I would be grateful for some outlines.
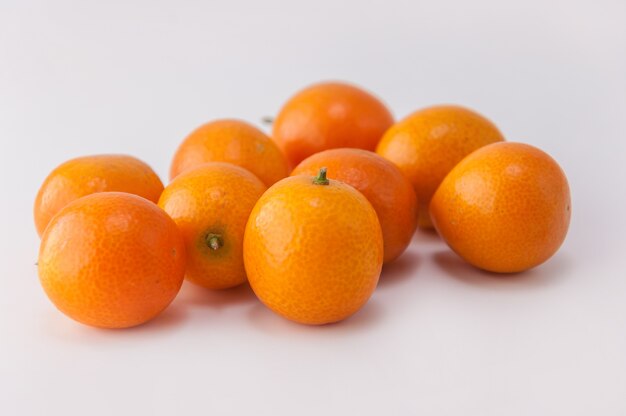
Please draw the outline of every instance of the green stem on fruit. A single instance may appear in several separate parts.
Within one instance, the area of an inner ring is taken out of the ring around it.
[[[327,178],[327,169],[326,167],[322,167],[319,171],[318,175],[314,178],[312,183],[316,185],[329,185],[329,181]]]
[[[223,245],[223,240],[221,234],[210,233],[206,235],[206,240],[207,244],[211,249],[215,251],[222,247]]]

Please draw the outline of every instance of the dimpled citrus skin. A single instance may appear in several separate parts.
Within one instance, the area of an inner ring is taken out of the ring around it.
[[[564,241],[570,221],[570,192],[565,174],[554,160],[544,152],[528,144],[511,143],[495,143],[484,147],[469,155],[452,170],[442,183],[431,201],[430,212],[435,226],[439,233],[452,249],[467,261],[477,267],[494,272],[508,273],[522,271],[541,264],[552,256]]]
[[[410,242],[417,225],[417,199],[413,188],[410,182],[394,164],[372,152],[359,149],[331,149],[311,156],[299,164],[290,175],[299,175],[303,174],[313,176],[323,167],[328,167],[328,178],[339,180],[352,186],[362,193],[372,205],[376,212],[382,229],[384,245],[384,262],[388,263],[402,254]]]
[[[191,133],[180,145],[176,152],[171,165],[170,174],[171,180],[181,173],[206,162],[227,162],[244,168],[250,171],[268,186],[289,175],[289,169],[287,159],[273,141],[260,130],[248,123],[240,120],[222,119],[204,124]]]
[[[156,203],[163,189],[162,182],[153,170],[146,164],[140,160],[131,156],[123,155],[95,155],[76,158],[63,163],[52,171],[45,180],[38,192],[34,206],[34,215],[37,231],[40,237],[53,216],[69,203],[83,196],[98,192],[116,191],[137,194]]]
[[[175,220],[181,231],[186,244],[187,262],[186,277],[189,281],[210,289],[222,289],[236,286],[246,281],[246,276],[243,261],[243,237],[247,220],[254,205],[267,187],[255,176],[245,169],[226,163],[214,162],[201,165],[178,176],[166,187],[158,204]],[[219,235],[220,248],[212,249],[208,243],[209,234]]]
[[[415,189],[420,206],[418,225],[423,228],[431,228],[432,224],[428,214],[428,206],[430,199],[445,176],[457,163],[474,150],[491,143],[505,140],[494,124],[479,114],[463,107],[450,105],[439,105],[420,110],[410,115],[396,124],[386,132],[377,147],[376,153],[395,163],[411,181]]]
[[[42,238],[38,262],[39,277],[45,292],[58,309],[75,320],[88,325],[106,328],[124,328],[141,324],[153,318],[168,306],[180,289],[183,279],[185,267],[185,254],[183,241],[179,231],[172,219],[155,204],[143,198],[126,193],[108,192],[89,195],[67,205],[54,217]]]
[[[255,205],[247,225],[244,240],[244,259],[249,281],[253,290],[262,302],[275,312],[290,320],[306,324],[325,324],[342,320],[359,310],[367,301],[376,287],[382,266],[383,252],[382,234],[375,211],[365,197],[353,188],[338,181],[330,180],[329,185],[313,185],[311,176],[296,176],[282,180],[269,189]]]
[[[302,90],[288,100],[279,113],[274,123],[272,136],[286,155],[293,167],[312,154],[332,148],[359,148],[373,151],[383,134],[393,123],[393,117],[387,108],[379,99],[362,89],[349,84],[337,82],[326,82],[312,85]]]

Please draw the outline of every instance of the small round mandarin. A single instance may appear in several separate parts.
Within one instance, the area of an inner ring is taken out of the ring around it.
[[[186,246],[187,260],[186,277],[189,281],[210,289],[223,289],[236,286],[246,281],[246,275],[243,262],[243,239],[246,223],[253,207],[266,188],[260,180],[247,170],[228,163],[213,162],[204,164],[180,174],[166,187],[158,203],[175,221],[182,233]]]
[[[448,105],[441,105],[419,110],[397,123],[387,131],[375,151],[398,166],[414,186],[420,205],[418,225],[423,228],[431,228],[432,224],[428,214],[428,206],[432,196],[443,179],[452,168],[469,153],[487,144],[505,140],[494,124],[479,114],[463,107]]]
[[[534,147],[522,143],[503,142],[489,145],[474,152],[461,161],[446,177],[432,198],[430,212],[436,229],[449,246],[466,261],[475,266],[493,272],[507,273],[518,272],[534,267],[546,261],[556,252],[564,240],[569,226],[571,210],[570,195],[567,179],[559,166],[549,155]]]
[[[323,167],[327,168],[329,178],[338,180],[352,186],[362,193],[372,205],[376,212],[382,229],[384,245],[384,263],[390,262],[402,254],[409,244],[417,225],[417,199],[411,183],[393,163],[370,151],[344,148],[327,150],[313,155],[306,159],[297,166],[291,174],[293,176],[303,174],[313,176]]]
[[[125,155],[95,155],[81,157],[70,160],[55,168],[47,177],[38,192],[34,206],[34,215],[37,232],[41,236],[52,217],[69,203],[81,197],[98,192],[124,192],[138,195],[156,203],[163,189],[163,184],[157,175],[147,164],[136,158]]]
[[[285,153],[293,167],[312,154],[332,148],[359,148],[373,151],[383,134],[393,123],[393,117],[385,105],[377,98],[365,90],[349,84],[337,82],[325,82],[312,85],[302,90],[289,99],[281,109],[273,125],[273,138]]]
[[[95,193],[76,200],[63,208],[51,221],[42,237],[38,262],[40,282],[49,298],[59,310],[76,321],[93,326],[107,328],[124,328],[141,324],[155,317],[168,306],[177,294],[183,281],[185,266],[185,247],[177,226],[168,215],[155,204],[141,197],[125,193],[113,192]]]
[[[244,121],[227,119],[221,119],[204,124],[191,133],[180,145],[176,152],[171,165],[170,174],[171,180],[181,173],[202,164],[209,162],[227,162],[246,169],[255,175],[268,187],[289,174],[288,162],[282,152],[271,139],[260,130]]]
[[[382,266],[383,254],[382,232],[374,209],[364,196],[354,188],[341,182],[327,179],[323,168],[317,177],[302,175],[283,179],[266,191],[254,207],[247,224],[244,239],[244,261],[250,284],[258,298],[273,311],[286,318],[303,324],[324,324],[340,321],[355,313],[367,302],[376,287]]]

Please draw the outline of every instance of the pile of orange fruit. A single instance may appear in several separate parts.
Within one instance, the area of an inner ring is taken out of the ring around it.
[[[172,160],[169,183],[166,187],[147,164],[129,155],[104,155],[81,157],[64,162],[50,173],[37,194],[34,210],[36,228],[41,237],[38,266],[41,285],[54,305],[68,316],[84,324],[107,328],[122,328],[143,324],[163,311],[177,295],[184,279],[214,291],[248,283],[261,302],[283,317],[303,324],[325,324],[343,320],[358,311],[375,291],[383,264],[394,261],[406,250],[417,227],[434,230],[462,258],[474,266],[495,273],[517,273],[543,263],[557,251],[566,236],[571,214],[569,187],[563,171],[549,155],[530,145],[506,141],[494,123],[470,109],[448,105],[423,108],[396,123],[387,107],[374,95],[348,83],[326,82],[303,89],[286,102],[274,120],[271,136],[241,120],[215,120],[197,128],[181,143]]]

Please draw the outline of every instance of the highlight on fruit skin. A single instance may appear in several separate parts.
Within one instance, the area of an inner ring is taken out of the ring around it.
[[[41,236],[49,222],[61,209],[69,203],[81,197],[99,192],[125,192],[138,195],[156,203],[163,189],[163,185],[157,174],[144,162],[132,156],[117,154],[104,154],[79,157],[67,161],[58,166],[46,177],[37,194],[34,205],[34,217],[37,233]]]
[[[311,85],[297,92],[282,107],[273,122],[272,138],[283,151],[293,168],[306,158],[318,152],[334,148],[358,148],[373,151],[384,133],[394,122],[392,114],[381,100],[362,88],[348,83],[336,82],[322,82]]]
[[[248,170],[255,175],[268,186],[287,176],[289,172],[289,166],[286,157],[276,144],[264,132],[247,122],[235,119],[217,119],[202,125],[194,130],[184,139],[175,152],[170,169],[170,179],[173,179],[181,173],[208,162],[224,162],[233,164]]]
[[[179,174],[165,189],[159,201],[159,206],[169,214],[179,227],[186,245],[187,260],[186,278],[191,282],[209,289],[226,289],[242,284],[247,280],[243,260],[243,239],[247,220],[256,202],[267,188],[259,178],[243,168],[229,163],[209,162]]]
[[[565,239],[569,226],[571,214],[570,190],[565,174],[556,161],[540,149],[526,144],[510,142],[499,142],[480,148],[466,157],[446,176],[433,197],[430,206],[430,214],[436,229],[449,246],[460,256],[472,265],[491,272],[506,273],[520,272],[539,265],[554,255]]]
[[[394,260],[404,252],[410,243],[417,225],[418,202],[412,184],[393,163],[373,152],[360,149],[348,148],[327,150],[313,155],[304,160],[292,171],[291,176],[306,174],[314,176],[322,167],[326,167],[328,177],[345,183],[354,187],[366,197],[376,211],[383,232],[384,250],[384,263],[388,263]]]
[[[376,287],[381,272],[383,257],[383,244],[382,233],[375,210],[362,194],[347,184],[324,177],[324,171],[320,170],[317,177],[306,175],[293,176],[280,181],[266,191],[256,204],[247,223],[244,239],[244,262],[250,285],[257,296],[268,308],[287,319],[303,324],[318,325],[336,322],[347,318],[364,306]]]
[[[127,328],[147,322],[164,310],[176,296],[182,284],[185,268],[185,246],[179,230],[173,220],[155,204],[139,196],[118,192],[104,192],[86,196],[69,203],[53,218],[43,234],[39,253],[38,268],[40,282],[48,297],[61,312],[73,319],[87,325],[104,328]]]
[[[441,182],[451,169],[466,156],[480,147],[496,142],[504,141],[504,136],[490,120],[470,109],[456,105],[436,105],[416,111],[395,124],[386,132],[376,148],[376,152],[398,166],[414,186],[420,206],[418,224],[420,228],[433,228],[429,215],[428,208],[431,198]]]

